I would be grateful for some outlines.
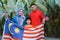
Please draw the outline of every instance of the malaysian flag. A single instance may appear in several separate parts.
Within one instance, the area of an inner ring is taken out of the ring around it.
[[[10,21],[12,20],[7,19],[4,26],[4,30],[2,40],[44,40],[44,24],[42,24],[34,28],[35,27],[27,27],[29,28],[25,27],[18,26],[14,23]]]
[[[27,39],[32,40],[44,40],[44,24],[42,24],[40,25],[35,28],[31,27],[32,28],[28,28],[28,30],[24,30],[23,39],[24,40],[29,40]],[[27,29],[27,28],[26,27],[26,29]]]
[[[18,26],[10,20],[8,18],[5,23],[4,28],[2,40],[22,40],[24,29],[23,31],[23,27],[19,26]]]

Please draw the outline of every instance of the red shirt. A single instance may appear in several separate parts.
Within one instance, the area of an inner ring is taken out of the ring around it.
[[[41,10],[37,9],[36,10],[31,12],[30,15],[30,16],[32,23],[33,26],[37,26],[41,24],[42,23],[42,19],[44,19],[44,16]]]

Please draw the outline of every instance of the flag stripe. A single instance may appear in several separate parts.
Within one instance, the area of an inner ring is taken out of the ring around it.
[[[43,32],[36,34],[24,34],[24,37],[33,38],[31,37],[35,38],[45,33]]]
[[[42,24],[36,27],[37,28],[29,27],[31,28],[26,27],[25,30],[31,31],[34,30],[34,31],[44,27],[44,24]]]
[[[43,28],[33,31],[30,31],[24,30],[24,33],[32,33],[30,34],[34,33],[38,33],[43,30],[45,29]]]
[[[8,39],[8,38],[12,40],[14,39],[10,36],[12,35],[5,34],[3,38],[6,39],[4,38]]]
[[[44,34],[42,34],[36,37],[23,37],[24,40],[25,38],[28,39],[33,39],[38,40],[36,39],[44,38]]]
[[[34,27],[33,30],[24,30],[23,39],[25,39],[28,40],[26,39],[32,40],[36,40],[42,38],[40,37],[44,38],[44,26],[42,25],[37,26],[34,30]],[[31,29],[32,29],[32,28],[31,27]]]
[[[24,32],[24,34],[37,34],[41,32],[44,32],[44,30],[42,30],[38,32],[32,32],[34,33],[30,32]]]
[[[43,26],[39,28],[27,28],[24,30],[30,31],[34,31],[45,27]]]

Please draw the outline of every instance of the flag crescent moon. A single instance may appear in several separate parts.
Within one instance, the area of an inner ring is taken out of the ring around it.
[[[10,23],[8,26],[8,28],[11,34],[13,34],[10,30],[10,28],[13,24],[14,23]]]

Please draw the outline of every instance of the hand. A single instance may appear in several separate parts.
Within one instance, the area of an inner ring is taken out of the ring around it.
[[[46,15],[45,20],[48,21],[49,19],[48,15],[47,17]]]
[[[7,17],[8,16],[8,12],[5,10],[3,14],[3,16]]]
[[[2,14],[5,16],[8,16],[8,14],[6,13]]]
[[[42,21],[42,24],[45,24],[45,17]]]

